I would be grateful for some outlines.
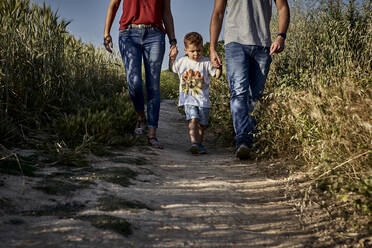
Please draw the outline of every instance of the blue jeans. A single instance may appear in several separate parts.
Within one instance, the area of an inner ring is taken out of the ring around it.
[[[148,127],[157,129],[158,125],[160,106],[160,78],[161,68],[165,50],[165,34],[158,28],[152,27],[143,29],[135,28],[125,29],[120,31],[119,38],[119,47],[126,72],[126,76],[130,95],[132,101],[136,112],[140,113],[144,112],[144,99],[142,73],[142,57],[144,63],[147,98],[147,115]]]
[[[271,57],[269,53],[269,48],[258,46],[248,45],[244,45],[233,42],[225,45],[226,67],[230,91],[230,105],[235,133],[235,143],[238,148],[241,144],[245,144],[251,147],[252,145],[253,134],[256,129],[256,119],[250,114],[253,112],[255,103],[260,100],[262,96],[271,61]]]

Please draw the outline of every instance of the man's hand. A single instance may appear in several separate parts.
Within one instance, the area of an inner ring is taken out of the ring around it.
[[[108,35],[104,37],[104,43],[103,43],[105,47],[108,52],[112,53],[113,44],[112,41],[112,37],[109,35]]]
[[[220,59],[216,50],[212,50],[211,48],[210,53],[210,59],[212,63],[213,67],[217,68],[221,68],[222,64],[221,60]]]
[[[278,36],[274,42],[272,44],[270,48],[270,55],[274,54],[275,53],[279,53],[283,51],[285,46],[284,43],[285,43],[285,39],[283,37],[279,36]]]

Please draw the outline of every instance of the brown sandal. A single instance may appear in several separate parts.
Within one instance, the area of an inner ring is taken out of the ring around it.
[[[148,141],[149,145],[150,145],[155,148],[162,149],[165,147],[160,143],[156,137],[148,137]]]

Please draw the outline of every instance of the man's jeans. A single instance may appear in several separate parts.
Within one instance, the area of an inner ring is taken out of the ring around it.
[[[119,36],[119,45],[120,51],[126,71],[126,75],[130,96],[136,112],[140,113],[144,112],[144,100],[142,74],[142,59],[143,57],[145,71],[147,98],[147,114],[148,126],[151,128],[157,128],[158,126],[160,103],[160,78],[161,68],[165,50],[165,34],[158,28],[152,27],[150,28],[133,28],[121,30]]]
[[[269,53],[269,48],[258,46],[244,45],[233,42],[225,45],[226,67],[230,91],[230,105],[235,133],[236,134],[235,139],[236,147],[239,147],[242,143],[252,147],[252,140],[256,127],[256,123],[255,118],[250,114],[253,112],[255,103],[262,97],[263,92],[271,61],[271,57]]]

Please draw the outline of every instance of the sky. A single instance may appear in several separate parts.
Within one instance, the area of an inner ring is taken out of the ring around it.
[[[45,0],[45,3],[51,6],[54,11],[58,10],[59,17],[71,22],[67,29],[72,34],[77,38],[81,38],[83,42],[90,43],[96,46],[102,47],[104,27],[107,8],[110,0]],[[183,38],[186,33],[194,31],[199,33],[203,36],[204,42],[209,42],[209,26],[214,4],[214,0],[171,0],[171,7],[174,20],[176,37],[178,41],[178,48],[179,52],[178,57],[183,56],[184,52]],[[119,22],[122,12],[121,6],[116,15],[111,31],[111,35],[114,42],[114,48],[118,49]],[[168,37],[166,37],[166,49],[163,64],[163,69],[168,68],[168,54],[169,52]],[[42,4],[44,0],[33,0],[35,3]],[[222,40],[222,31],[220,37]]]

